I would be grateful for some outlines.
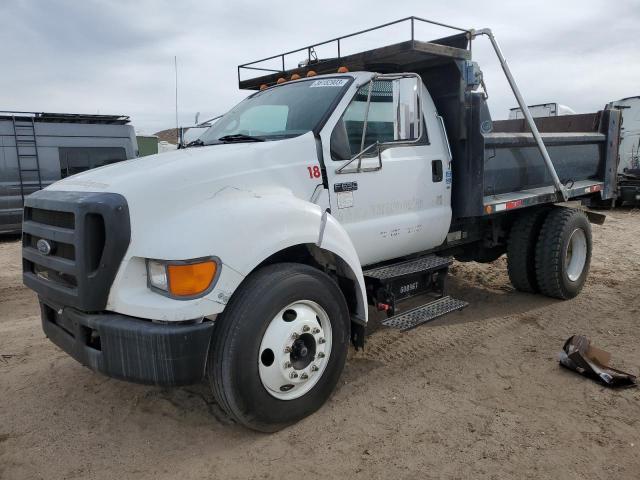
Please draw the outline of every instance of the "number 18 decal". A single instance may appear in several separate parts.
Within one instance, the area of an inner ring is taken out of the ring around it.
[[[309,166],[308,165],[307,170],[308,168],[309,178],[318,178],[322,175],[318,166],[312,166],[314,167]]]

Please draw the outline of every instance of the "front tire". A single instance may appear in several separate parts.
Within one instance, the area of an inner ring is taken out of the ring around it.
[[[541,229],[536,248],[536,277],[540,292],[547,296],[562,299],[574,298],[582,289],[586,280],[589,270],[592,251],[592,241],[591,226],[585,214],[578,210],[560,207],[552,210],[547,216]]]
[[[207,376],[218,404],[235,420],[252,429],[268,432],[276,431],[301,419],[316,411],[330,396],[342,372],[348,351],[350,322],[346,301],[336,282],[319,270],[303,264],[282,263],[267,266],[250,275],[236,292],[222,314],[217,318],[207,368]]]

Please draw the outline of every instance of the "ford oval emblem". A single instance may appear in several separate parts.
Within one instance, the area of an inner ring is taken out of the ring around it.
[[[52,249],[52,245],[47,240],[43,239],[39,239],[36,244],[37,249],[40,253],[44,255],[48,255],[51,253]]]

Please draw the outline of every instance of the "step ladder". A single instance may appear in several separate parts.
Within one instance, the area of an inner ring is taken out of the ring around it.
[[[386,311],[389,318],[381,323],[385,326],[405,331],[454,311],[458,311],[468,306],[467,302],[455,299],[445,294],[445,281],[449,267],[453,262],[453,258],[431,254],[425,256],[388,265],[368,269],[363,271],[368,292],[373,303],[380,310]],[[403,312],[397,312],[399,304],[413,297],[424,294],[428,294],[435,297],[432,301]]]
[[[33,192],[27,191],[27,185],[34,185],[37,191],[43,188],[38,152],[37,137],[35,130],[35,122],[32,116],[29,121],[16,119],[14,115],[12,117],[13,128],[19,175],[20,192],[23,204],[26,195]],[[32,177],[35,172],[35,179],[29,181],[24,177]]]
[[[391,317],[381,323],[385,326],[398,329],[402,331],[406,331],[455,311],[460,311],[468,306],[468,302],[456,299],[449,296],[445,296],[438,299]]]

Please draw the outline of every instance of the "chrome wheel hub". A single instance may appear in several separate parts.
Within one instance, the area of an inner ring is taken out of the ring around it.
[[[292,400],[305,394],[315,386],[324,372],[331,353],[331,341],[332,337],[331,326],[328,315],[322,307],[313,301],[301,300],[286,306],[270,322],[261,341],[258,361],[259,373],[262,384],[271,395],[281,400]]]
[[[581,276],[586,264],[587,254],[587,242],[585,232],[581,229],[574,229],[570,236],[565,253],[565,268],[569,279],[573,282],[577,281]]]

